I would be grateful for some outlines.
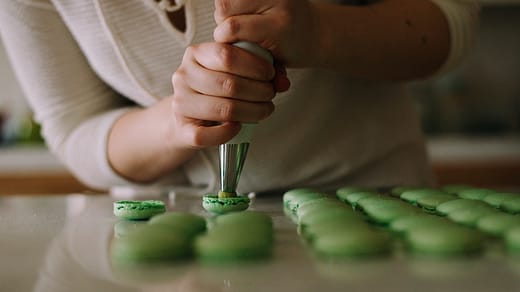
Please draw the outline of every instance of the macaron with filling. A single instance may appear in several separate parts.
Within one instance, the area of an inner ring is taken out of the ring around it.
[[[113,211],[115,216],[127,220],[146,220],[154,216],[166,212],[166,207],[164,202],[157,200],[123,200],[121,201],[117,201],[113,203]]]

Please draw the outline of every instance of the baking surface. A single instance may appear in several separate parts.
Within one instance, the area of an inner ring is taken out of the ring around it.
[[[241,291],[472,291],[520,291],[520,258],[509,258],[492,242],[485,255],[465,260],[444,260],[422,259],[407,254],[397,246],[393,256],[381,259],[334,262],[315,259],[296,233],[296,227],[283,213],[281,195],[255,198],[250,209],[266,212],[272,216],[275,226],[275,247],[273,257],[265,262],[219,266],[198,264],[194,261],[177,264],[124,267],[111,266],[109,258],[109,246],[113,236],[113,225],[119,220],[112,214],[112,203],[115,199],[108,196],[90,196],[78,194],[68,196],[0,197],[0,260],[0,291]],[[202,208],[200,197],[178,195],[174,197],[161,197],[172,211],[178,210],[208,216]]]

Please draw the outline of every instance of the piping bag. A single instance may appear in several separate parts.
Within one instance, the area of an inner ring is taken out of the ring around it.
[[[240,132],[236,136],[226,143],[219,146],[220,189],[218,193],[218,198],[237,197],[236,190],[245,161],[256,123],[242,123]],[[273,65],[273,58],[269,51],[256,44],[249,42],[236,42],[233,45],[264,59]]]

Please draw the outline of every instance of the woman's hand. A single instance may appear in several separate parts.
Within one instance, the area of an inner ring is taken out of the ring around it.
[[[214,32],[214,38],[217,42],[232,43],[240,40],[253,42],[271,51],[275,59],[290,67],[299,67],[312,66],[316,62],[319,44],[319,28],[313,5],[306,0],[215,0],[215,18],[217,26]]]
[[[272,83],[277,73],[272,64],[244,50],[229,44],[219,43],[204,43],[191,46],[185,52],[182,63],[172,77],[172,81],[174,92],[171,103],[172,115],[172,142],[178,147],[200,148],[219,145],[225,143],[237,134],[240,129],[240,122],[254,123],[266,118],[273,112],[274,106],[272,102],[277,86]]]

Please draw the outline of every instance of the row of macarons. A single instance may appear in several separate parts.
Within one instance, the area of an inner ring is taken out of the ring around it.
[[[409,230],[420,226],[424,228],[428,227],[433,231],[421,231],[425,233],[441,232],[433,229],[438,228],[440,224],[447,226],[455,224],[466,227],[472,230],[474,241],[473,247],[477,250],[484,248],[486,243],[486,236],[503,242],[509,253],[516,254],[520,253],[519,244],[520,216],[511,214],[478,200],[461,198],[456,194],[448,194],[443,191],[431,189],[418,189],[405,191],[399,195],[394,189],[394,195],[402,198],[401,202],[389,196],[383,197],[370,192],[349,193],[348,189],[338,190],[338,196],[342,197],[354,207],[361,209],[374,221],[388,225],[390,229],[399,232],[404,228]],[[401,204],[406,201],[411,206],[416,207],[410,211],[422,210],[421,212],[407,216],[404,211],[397,211],[389,206],[393,204]],[[386,210],[377,214],[371,211],[374,207],[371,202]],[[481,189],[473,189],[478,193]],[[516,194],[508,194],[513,198]],[[479,230],[480,236],[474,232]],[[470,233],[468,230],[463,233]]]
[[[274,234],[272,220],[268,215],[258,212],[235,212],[208,219],[192,213],[184,212],[161,212],[149,213],[148,216],[142,215],[137,221],[135,217],[122,216],[117,211],[117,205],[121,204],[117,201],[114,205],[114,212],[122,219],[114,225],[114,238],[111,245],[111,258],[113,263],[117,265],[163,261],[182,261],[196,259],[205,262],[223,262],[262,259],[270,256],[272,250]],[[134,205],[145,204],[155,204],[160,205],[159,201],[132,201]]]
[[[383,226],[401,237],[410,251],[433,255],[461,255],[474,254],[483,250],[485,246],[485,234],[493,236],[502,236],[508,250],[512,253],[520,253],[520,245],[519,216],[503,213],[492,207],[480,207],[490,212],[481,211],[471,212],[472,208],[466,208],[464,204],[487,204],[470,199],[462,199],[455,193],[440,189],[431,189],[404,187],[395,188],[386,194],[382,194],[371,189],[351,187],[346,187],[337,190],[337,197],[364,216],[372,225]],[[356,249],[348,245],[348,241],[358,240],[356,233],[352,232],[352,224],[340,223],[346,220],[333,214],[339,211],[331,211],[341,205],[331,197],[309,189],[297,189],[287,192],[284,196],[284,207],[288,214],[299,225],[298,229],[303,230],[307,229],[306,217],[310,208],[313,213],[328,213],[326,222],[319,223],[332,225],[326,228],[329,235],[324,236],[320,233],[321,240],[308,240],[308,235],[304,234],[313,249],[320,248],[319,244],[326,239],[336,237],[335,242],[339,245],[343,244],[343,256],[351,256],[356,254]],[[478,224],[471,218],[479,218],[472,213],[482,214],[481,223]],[[478,193],[482,190],[467,187],[465,194],[471,189]],[[516,194],[507,194],[506,200],[514,198]],[[482,232],[473,229],[477,225]],[[327,254],[318,250],[318,254]],[[460,192],[463,187],[457,186]],[[435,211],[438,206],[441,212]],[[357,255],[364,255],[358,251]],[[388,241],[386,238],[379,241]],[[456,186],[450,186],[453,190]],[[436,215],[448,215],[442,217]],[[338,239],[340,233],[342,238]]]
[[[500,204],[491,205],[482,200],[470,199],[460,196],[456,193],[452,194],[436,189],[417,189],[404,191],[400,192],[396,190],[393,191],[393,196],[382,196],[372,191],[363,191],[359,192],[351,188],[342,188],[337,191],[337,194],[340,199],[350,204],[355,208],[358,205],[370,205],[371,200],[380,201],[390,201],[386,204],[401,204],[406,202],[413,206],[418,207],[427,213],[444,216],[457,223],[471,227],[478,227],[478,229],[490,235],[498,236],[502,235],[508,229],[520,224],[520,216],[508,212],[503,209],[499,208]],[[374,214],[374,220],[379,223],[389,223],[395,217],[400,217],[408,211],[417,212],[415,208],[406,208],[406,205],[401,208],[392,208],[387,211],[392,213]],[[506,202],[515,201],[518,195],[514,194],[507,194],[508,198]],[[481,192],[481,189],[468,189],[464,194],[475,192]],[[499,222],[503,224],[490,226],[489,222]],[[502,193],[494,193],[487,196],[502,195],[507,195]],[[403,202],[395,201],[394,197],[400,198]],[[370,213],[370,206],[367,208],[361,208]]]

